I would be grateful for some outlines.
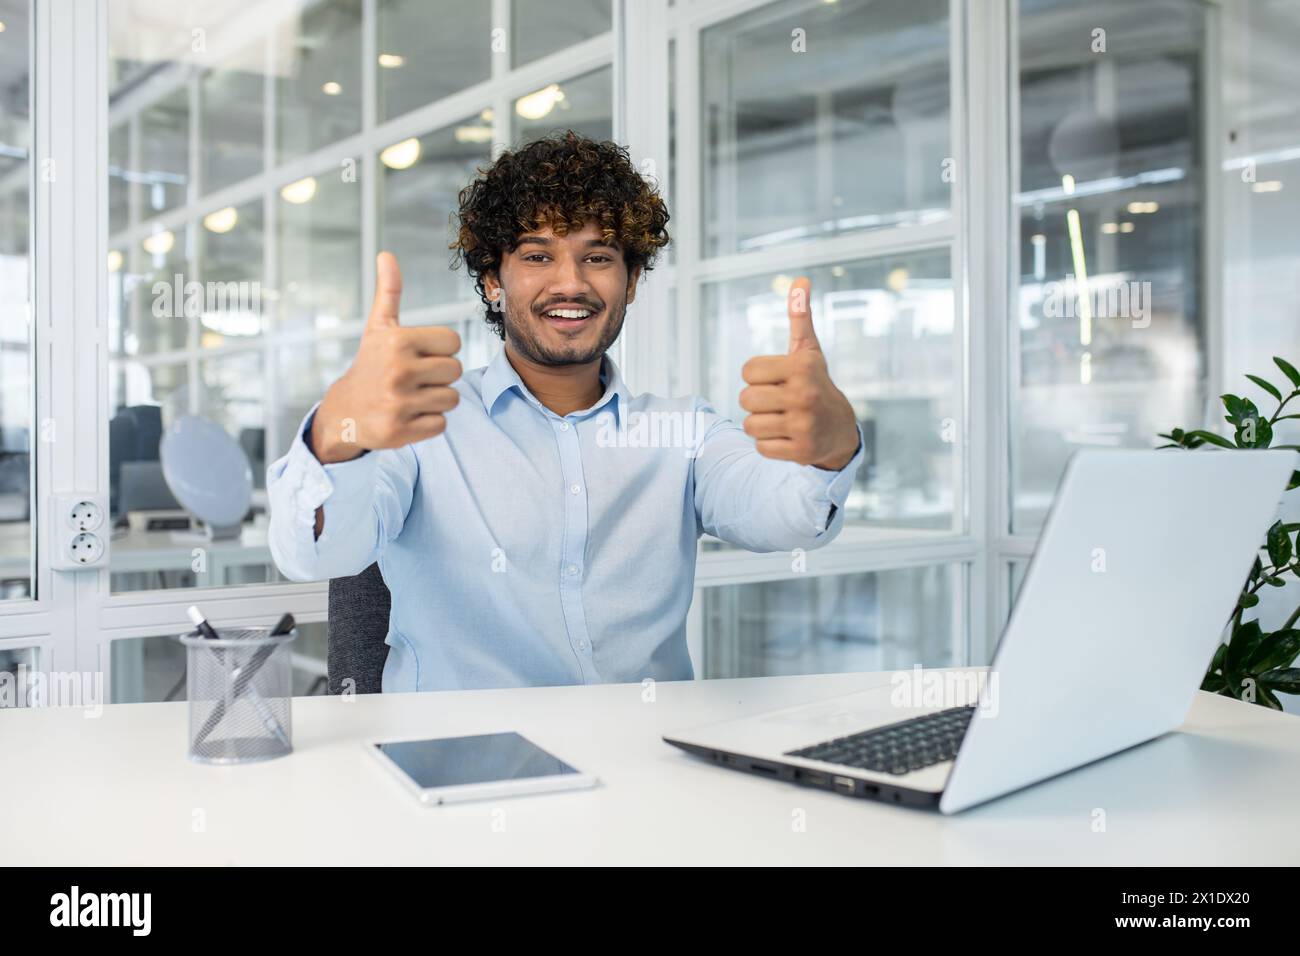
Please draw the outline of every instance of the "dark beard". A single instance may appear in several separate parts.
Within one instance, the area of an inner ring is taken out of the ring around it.
[[[611,307],[602,335],[599,340],[591,349],[578,353],[569,348],[551,351],[538,340],[529,322],[517,323],[512,318],[508,307],[503,314],[506,337],[522,357],[536,364],[549,367],[561,367],[588,364],[601,358],[619,336],[625,319],[626,305],[625,301],[617,308],[617,315]]]

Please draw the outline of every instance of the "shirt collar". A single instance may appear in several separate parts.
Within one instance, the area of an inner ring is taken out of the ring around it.
[[[482,400],[486,411],[491,415],[501,395],[512,389],[548,415],[554,415],[533,396],[509,361],[503,345],[485,369],[481,385]],[[605,388],[603,395],[585,414],[592,414],[608,403],[614,404],[615,414],[624,416],[631,397],[615,362],[606,354],[603,358],[602,378]],[[616,403],[611,402],[615,395],[620,400]]]

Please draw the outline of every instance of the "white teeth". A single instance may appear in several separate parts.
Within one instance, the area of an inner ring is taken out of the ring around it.
[[[588,317],[592,312],[584,310],[560,309],[549,311],[545,314],[552,317],[556,317],[568,319],[579,319]]]

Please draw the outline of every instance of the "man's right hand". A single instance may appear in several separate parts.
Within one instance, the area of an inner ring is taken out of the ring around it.
[[[443,433],[446,413],[458,404],[459,394],[451,385],[462,373],[462,365],[454,356],[462,344],[456,331],[440,327],[402,327],[398,319],[402,280],[397,260],[391,253],[381,252],[377,259],[375,298],[354,360],[348,371],[330,387],[317,411],[311,429],[311,445],[318,459],[326,464],[352,460],[368,450],[401,447]]]

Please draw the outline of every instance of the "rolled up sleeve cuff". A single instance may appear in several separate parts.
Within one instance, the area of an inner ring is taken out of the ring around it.
[[[821,495],[826,504],[825,517],[819,530],[828,530],[837,514],[842,511],[846,503],[858,470],[865,458],[865,441],[860,423],[857,428],[859,440],[858,449],[851,461],[838,471],[826,470],[813,465],[804,466],[801,471],[802,477],[811,493]]]
[[[294,538],[300,543],[315,543],[315,515],[317,508],[325,506],[327,521],[320,540],[326,540],[332,527],[328,519],[331,510],[328,503],[331,499],[345,501],[368,500],[368,490],[373,487],[377,456],[367,453],[346,462],[322,464],[310,447],[310,431],[319,403],[307,413],[286,455],[272,464],[268,470],[267,483],[272,495],[272,509],[282,503],[288,505],[294,527]]]

